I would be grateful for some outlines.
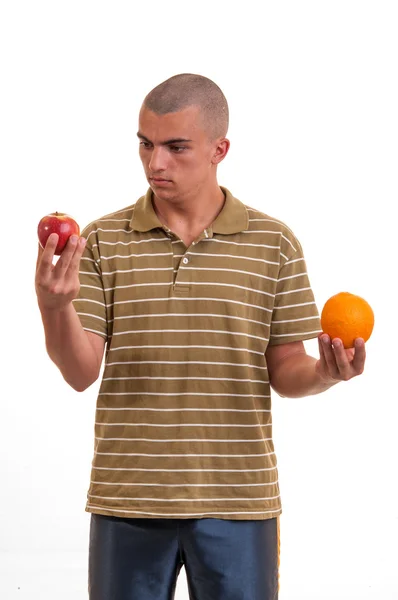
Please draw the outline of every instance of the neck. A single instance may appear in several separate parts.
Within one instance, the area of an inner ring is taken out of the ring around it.
[[[191,197],[187,197],[180,200],[175,199],[171,200],[157,197],[154,193],[152,196],[152,203],[156,214],[161,222],[172,230],[182,229],[188,231],[193,231],[206,228],[213,222],[222,209],[225,201],[225,197],[223,192],[218,185],[210,194],[208,190]]]

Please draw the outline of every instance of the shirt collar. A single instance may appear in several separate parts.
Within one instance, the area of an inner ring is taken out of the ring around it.
[[[227,188],[220,186],[225,196],[225,202],[221,211],[211,225],[212,233],[228,234],[237,233],[248,229],[249,220],[246,208],[241,201],[234,197]],[[133,215],[130,224],[131,229],[138,231],[149,231],[155,228],[164,228],[156,214],[152,202],[152,191],[150,187],[146,194],[140,198],[136,203],[133,210]]]

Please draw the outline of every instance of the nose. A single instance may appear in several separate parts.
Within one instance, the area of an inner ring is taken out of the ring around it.
[[[167,158],[165,149],[161,147],[154,147],[152,150],[148,166],[151,173],[158,173],[166,170],[167,165],[166,162]]]

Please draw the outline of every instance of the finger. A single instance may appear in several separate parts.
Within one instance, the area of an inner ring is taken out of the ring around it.
[[[39,244],[39,249],[38,256],[36,264],[36,270],[38,275],[42,277],[49,274],[53,267],[53,262],[54,256],[58,241],[58,234],[52,233],[48,238],[46,244],[44,248]]]
[[[320,358],[323,363],[325,363],[324,364],[326,368],[326,360],[323,345],[322,334],[318,336],[318,345]]]
[[[59,259],[54,269],[54,276],[58,279],[63,278],[68,268],[77,246],[79,238],[77,235],[70,236],[64,249],[61,254]]]
[[[68,270],[68,274],[74,275],[79,273],[79,269],[80,262],[82,255],[83,255],[87,240],[83,237],[80,237],[74,253],[70,262]]]
[[[334,352],[330,338],[328,335],[324,334],[321,337],[322,350],[329,373],[332,378],[337,379],[339,378],[339,371],[337,366]]]
[[[325,376],[329,377],[330,376],[328,367],[323,346],[323,342],[321,338],[322,333],[318,338],[319,358],[320,358],[319,363],[319,368],[322,375]]]
[[[365,363],[366,356],[365,341],[361,338],[357,338],[354,343],[355,352],[354,357],[352,363],[352,367],[356,374],[360,374],[363,372]]]
[[[335,360],[339,374],[339,378],[344,380],[348,380],[351,376],[351,365],[341,339],[337,338],[333,338],[332,343]]]
[[[38,243],[38,253],[36,263],[36,270],[37,272],[38,268],[41,258],[42,255],[44,250],[41,245],[42,244]]]

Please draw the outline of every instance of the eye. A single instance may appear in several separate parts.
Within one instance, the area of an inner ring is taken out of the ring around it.
[[[140,141],[139,145],[144,148],[147,149],[149,149],[151,147],[151,143],[149,142],[144,141]]]
[[[176,153],[180,153],[187,148],[184,146],[170,145],[169,148],[172,152]]]

